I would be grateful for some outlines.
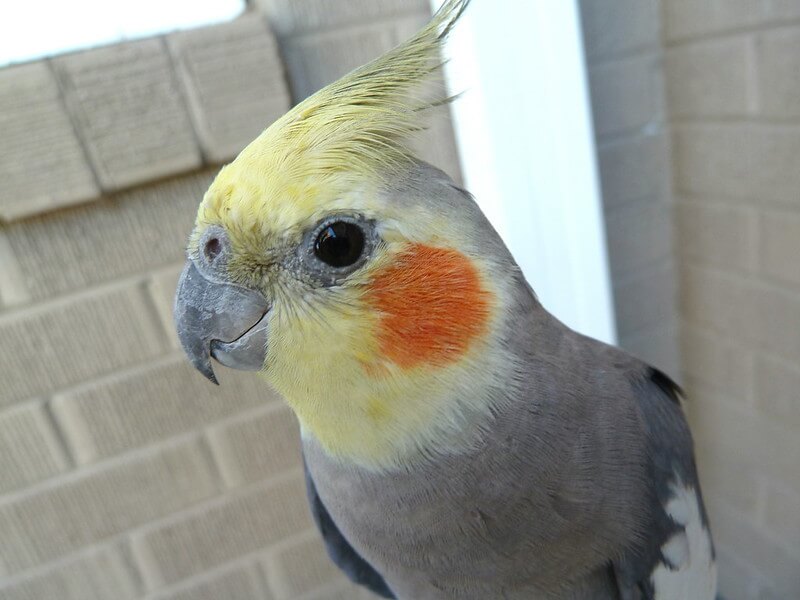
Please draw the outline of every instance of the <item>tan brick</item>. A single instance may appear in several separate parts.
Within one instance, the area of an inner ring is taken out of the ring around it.
[[[54,77],[46,62],[39,61],[25,65],[0,69],[0,129],[3,133],[3,151],[0,160],[0,220],[8,220],[33,214],[56,207],[95,197],[99,193],[93,175],[65,108],[61,102],[59,90]]]
[[[118,44],[54,58],[53,63],[75,123],[84,141],[102,187],[111,190],[196,168],[201,164],[200,154],[174,71],[163,41],[159,37],[140,41]]]
[[[750,102],[749,77],[752,47],[751,39],[744,35],[731,38],[717,39],[669,48],[665,56],[666,89],[670,113],[673,117],[718,116],[742,115],[748,112]]]
[[[610,266],[613,277],[623,277],[641,269],[646,269],[671,256],[672,248],[672,220],[671,207],[663,202],[643,202],[631,202],[608,213],[606,219],[606,231]]]
[[[756,391],[755,396],[757,408],[765,414],[784,423],[800,427],[800,370],[795,363],[786,362],[760,353],[757,359],[755,370]]]
[[[227,484],[232,487],[261,480],[293,468],[298,468],[302,466],[299,431],[297,420],[291,410],[281,402],[276,404],[257,414],[248,414],[237,420],[214,427],[209,432],[210,443]]]
[[[718,597],[727,600],[753,600],[759,577],[757,572],[752,565],[717,545],[716,549],[716,560],[718,572]]]
[[[791,426],[767,419],[748,410],[740,408],[723,396],[700,395],[692,392],[691,402],[686,405],[697,444],[710,458],[709,464],[713,464],[717,457],[724,457],[729,464],[740,465],[762,477],[775,478],[791,489],[800,491],[800,473],[796,467],[800,462],[800,440]]]
[[[771,586],[780,598],[793,598],[800,586],[800,560],[785,548],[771,540],[744,515],[718,502],[710,513],[717,543],[722,551],[729,549],[748,563],[754,566],[765,580],[770,582]]]
[[[297,473],[287,477],[282,477],[270,483],[224,499],[171,524],[135,534],[133,538],[133,548],[149,588],[172,583],[243,555],[271,545],[313,527],[306,500],[302,474]]]
[[[336,0],[255,0],[256,5],[266,13],[272,26],[282,36],[317,30],[324,30],[341,27],[357,23],[371,22],[378,19],[417,12],[429,12],[429,3],[425,0],[351,0],[347,2]]]
[[[744,345],[733,343],[723,335],[711,332],[694,325],[688,325],[681,329],[681,350],[684,368],[687,374],[702,381],[706,385],[734,400],[746,404],[752,394],[753,387],[754,371],[752,351]]]
[[[24,399],[82,381],[162,354],[167,349],[166,337],[159,332],[145,300],[144,291],[137,285],[107,291],[90,296],[81,296],[24,312],[8,313],[0,317],[0,363],[2,370],[3,385],[0,389],[0,405]]]
[[[603,144],[598,147],[598,160],[601,179],[603,200],[606,210],[613,209],[631,201],[654,197],[659,198],[668,197],[670,190],[670,162],[668,137],[665,132],[662,131]]]
[[[668,41],[689,37],[697,37],[706,34],[753,26],[761,21],[763,14],[762,2],[755,2],[751,0],[705,0],[701,2],[694,0],[667,0],[661,3],[663,10],[663,23],[665,36]]]
[[[763,348],[796,360],[800,357],[800,336],[791,324],[800,322],[800,295],[776,288],[768,287],[759,290],[758,303],[758,318],[756,322],[757,329],[754,338]]]
[[[184,266],[184,261],[163,269],[153,274],[148,282],[148,290],[156,306],[157,311],[165,331],[170,339],[173,347],[177,349],[181,348],[174,322],[174,302],[179,278]]]
[[[759,579],[756,583],[757,587],[756,595],[753,597],[757,600],[785,600],[785,597],[782,592],[773,588],[769,582],[764,582],[763,579]]]
[[[198,373],[181,353],[166,360],[129,371],[57,396],[53,400],[53,410],[79,463],[87,463],[178,434],[204,426],[241,411],[277,401],[276,395],[256,375],[229,371],[223,367],[214,366],[222,385],[214,386]]]
[[[800,45],[800,26],[789,29],[781,29],[763,33],[757,39],[757,63],[758,81],[763,114],[776,117],[800,117]]]
[[[261,14],[252,14],[226,24],[192,30],[171,35],[168,40],[187,92],[187,98],[197,133],[206,158],[217,163],[235,156],[273,121],[289,109],[290,99],[276,43]]]
[[[745,514],[755,516],[758,510],[759,496],[762,485],[757,468],[743,465],[730,459],[723,454],[713,454],[703,446],[697,446],[695,454],[703,493],[708,497],[717,497],[722,498],[733,507]],[[689,396],[685,402],[690,406],[695,402],[696,394],[694,388],[689,388]],[[694,435],[703,437],[704,431],[696,431]]]
[[[765,508],[765,522],[770,532],[775,538],[783,541],[789,548],[793,548],[800,554],[800,510],[800,493],[776,486],[770,486],[767,490]]]
[[[674,265],[670,262],[665,262],[647,268],[624,279],[615,282],[614,295],[618,331],[622,338],[632,335],[641,330],[671,321],[676,313],[676,287]]]
[[[298,101],[306,97],[355,68],[377,57],[394,46],[396,39],[395,28],[390,24],[379,23],[356,27],[343,31],[333,31],[311,36],[292,38],[286,41],[283,46],[289,80],[291,84],[293,97]]]
[[[675,380],[679,380],[681,376],[680,365],[680,358],[678,348],[678,330],[676,319],[671,319],[652,328],[641,331],[619,340],[619,346],[651,365],[665,372]]]
[[[682,271],[681,300],[682,314],[691,322],[706,326],[722,335],[741,342],[753,342],[766,349],[789,358],[800,357],[800,339],[795,328],[787,325],[800,322],[800,296],[780,289],[695,267],[684,267]]]
[[[652,48],[658,46],[660,41],[659,28],[658,2],[653,0],[618,0],[614,2],[598,2],[594,0],[581,0],[580,5],[585,50],[590,62],[641,48]]]
[[[753,209],[719,205],[712,206],[695,203],[678,202],[677,207],[677,235],[678,252],[695,263],[736,269],[751,270],[755,269],[758,255],[757,230],[757,214]]]
[[[381,598],[373,594],[367,590],[362,586],[357,585],[348,581],[338,583],[329,585],[297,598],[297,600],[378,600]]]
[[[763,215],[760,221],[761,261],[763,271],[776,280],[793,284],[800,284],[800,260],[798,260],[798,252],[800,240],[800,214],[787,212],[770,212]]]
[[[333,583],[340,583],[345,577],[327,555],[319,534],[315,531],[293,543],[269,554],[263,562],[269,584],[277,600],[290,600],[315,591]]]
[[[777,19],[783,21],[793,18],[800,17],[800,5],[794,0],[768,0],[765,7],[768,18],[773,19]]]
[[[753,285],[735,277],[726,276],[708,269],[702,269],[685,264],[681,270],[681,311],[683,316],[688,319],[691,327],[696,324],[704,325],[718,335],[742,341],[752,341],[756,327],[758,308],[757,289]]]
[[[0,492],[6,492],[47,478],[62,472],[68,468],[68,461],[58,440],[57,436],[41,402],[35,401],[0,413],[0,486]]]
[[[660,76],[659,60],[653,55],[641,55],[595,66],[589,69],[589,79],[595,134],[598,138],[609,135],[617,135],[641,130],[647,125],[658,121],[662,118],[659,82]]]
[[[260,581],[260,577],[254,564],[247,564],[225,569],[220,572],[215,571],[210,574],[205,574],[198,580],[194,580],[187,584],[182,584],[173,590],[148,596],[146,600],[275,600],[273,595],[268,590],[264,590]]]
[[[713,125],[682,125],[674,128],[673,153],[675,184],[677,190],[697,194],[720,195],[752,201],[773,201],[797,204],[800,200],[797,191],[800,187],[800,128],[786,125],[746,124],[733,123]]]
[[[14,306],[29,302],[30,294],[18,262],[9,242],[6,227],[0,225],[0,306]]]
[[[25,282],[34,298],[40,299],[64,292],[138,273],[160,266],[183,261],[185,244],[193,225],[197,207],[217,170],[212,170],[166,181],[128,191],[85,207],[15,223],[6,228],[8,242],[17,257]]]
[[[95,550],[55,567],[48,568],[32,576],[23,576],[7,584],[0,584],[0,600],[133,600],[139,597],[135,578],[120,549],[114,545]]]
[[[69,553],[195,503],[214,494],[216,486],[211,468],[198,441],[192,440],[163,448],[148,451],[91,472],[81,473],[45,488],[11,498],[0,505],[0,559],[10,573],[20,571]]]

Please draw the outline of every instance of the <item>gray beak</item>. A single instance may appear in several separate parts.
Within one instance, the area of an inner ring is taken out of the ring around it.
[[[257,371],[262,369],[266,358],[268,302],[261,293],[241,286],[218,280],[206,265],[198,266],[194,260],[188,260],[179,280],[174,307],[174,320],[181,344],[192,364],[213,383],[218,383],[211,364],[212,357],[225,366],[239,370]]]

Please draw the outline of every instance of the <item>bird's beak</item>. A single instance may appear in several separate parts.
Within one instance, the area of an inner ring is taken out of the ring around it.
[[[179,338],[183,348],[193,365],[214,384],[218,383],[211,364],[212,357],[222,364],[235,369],[257,371],[263,368],[266,356],[269,304],[261,293],[241,286],[218,280],[212,275],[204,273],[191,258],[186,264],[179,281],[174,306],[174,319]]]

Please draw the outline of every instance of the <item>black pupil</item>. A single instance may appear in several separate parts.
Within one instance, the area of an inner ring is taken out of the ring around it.
[[[315,254],[322,261],[334,267],[343,267],[353,265],[360,257],[364,247],[364,235],[361,229],[356,225],[351,223],[341,221],[330,224],[321,231],[317,238],[315,246]]]

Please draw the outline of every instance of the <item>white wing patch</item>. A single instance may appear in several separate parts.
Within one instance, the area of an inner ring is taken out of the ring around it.
[[[666,507],[666,512],[675,522],[684,527],[684,531],[675,534],[662,546],[662,552],[670,567],[660,563],[651,576],[656,600],[712,600],[716,597],[717,579],[716,567],[712,554],[712,544],[709,531],[703,524],[699,503],[695,489],[680,482],[672,487],[674,495]]]

